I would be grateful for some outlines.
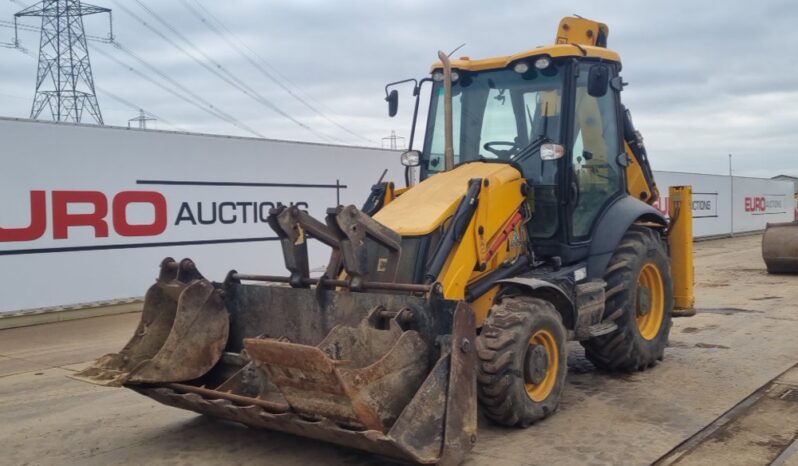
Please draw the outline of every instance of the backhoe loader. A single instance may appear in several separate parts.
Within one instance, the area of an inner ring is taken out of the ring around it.
[[[146,294],[141,322],[129,343],[118,353],[106,355],[74,378],[109,386],[123,386],[165,404],[262,428],[292,433],[417,463],[458,464],[477,441],[478,408],[492,423],[524,427],[554,414],[565,386],[568,340],[580,341],[593,364],[606,371],[642,371],[663,359],[674,309],[692,308],[692,219],[689,187],[672,188],[669,218],[651,206],[659,197],[641,138],[619,98],[624,85],[619,55],[607,48],[607,25],[575,16],[561,20],[554,45],[490,59],[451,59],[442,52],[429,77],[413,83],[416,129],[421,86],[431,90],[423,149],[402,153],[409,185],[398,189],[392,182],[376,183],[362,208],[341,205],[330,209],[321,221],[296,206],[272,208],[268,223],[280,239],[288,276],[267,276],[230,271],[220,284],[206,279],[191,260],[163,260],[158,279]],[[331,248],[330,258],[321,277],[310,274],[307,241],[317,240]],[[397,112],[398,90],[385,87],[390,115]]]

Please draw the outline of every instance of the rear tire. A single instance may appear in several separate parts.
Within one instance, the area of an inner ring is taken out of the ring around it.
[[[662,360],[670,331],[673,302],[672,282],[670,262],[666,247],[663,241],[653,229],[633,225],[624,236],[610,261],[604,278],[607,284],[604,319],[616,322],[618,328],[611,333],[582,342],[588,359],[597,367],[604,370],[629,372],[648,368]]]
[[[478,360],[478,396],[482,410],[486,417],[501,425],[524,427],[548,416],[557,409],[563,388],[567,371],[566,333],[559,314],[550,302],[536,298],[521,296],[505,298],[493,306],[477,340]]]

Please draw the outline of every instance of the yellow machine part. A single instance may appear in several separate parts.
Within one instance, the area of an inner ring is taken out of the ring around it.
[[[564,17],[561,21],[558,28],[555,43],[558,44],[576,44],[602,47],[606,43],[606,39],[609,33],[609,29],[606,24],[584,18],[576,17]],[[604,44],[600,43],[602,37]]]
[[[558,45],[546,46],[532,49],[518,54],[481,59],[471,59],[467,57],[463,57],[451,60],[451,65],[453,69],[459,69],[473,71],[480,71],[504,68],[516,61],[526,58],[541,56],[546,55],[553,58],[564,57],[581,57],[585,56],[599,58],[610,61],[620,62],[620,56],[615,52],[604,47],[588,46],[581,46],[577,47],[572,44],[560,44]],[[437,70],[442,69],[442,64],[439,62],[432,65],[431,70]]]
[[[481,328],[485,319],[486,319],[497,295],[500,290],[500,286],[497,285],[470,303],[469,303],[475,315],[475,321],[477,328]]]
[[[555,45],[538,47],[518,54],[475,60],[465,57],[450,60],[453,69],[476,71],[504,68],[516,61],[531,57],[546,55],[553,58],[570,56],[577,57],[593,57],[616,62],[620,62],[620,56],[615,52],[606,48],[606,39],[610,31],[606,24],[583,18],[575,17],[566,17],[561,20],[557,32]],[[439,62],[432,65],[432,70],[441,69],[443,65]]]
[[[650,185],[647,181],[644,174],[643,169],[626,141],[624,143],[625,150],[629,157],[631,163],[626,167],[627,183],[627,192],[631,195],[648,203],[652,204],[660,197],[655,185]]]
[[[462,165],[453,170],[438,174],[425,180],[395,199],[374,215],[374,219],[403,236],[419,236],[431,233],[452,216],[468,185],[468,181],[474,178],[492,179],[499,185],[514,181],[517,185],[517,198],[522,198],[520,185],[525,181],[517,170],[505,164],[494,164],[475,162]],[[503,216],[501,220],[506,220],[509,216]],[[483,186],[483,193],[487,191]]]
[[[673,286],[674,308],[678,310],[692,310],[695,304],[694,291],[693,237],[692,192],[692,186],[671,186],[669,192],[670,201],[669,206],[669,215],[671,219],[671,224],[668,237],[668,242],[670,251]]]
[[[399,196],[374,215],[374,219],[404,236],[419,236],[428,234],[446,224],[455,212],[470,180],[477,178],[483,179],[476,211],[462,239],[451,253],[439,277],[439,281],[443,287],[445,299],[464,300],[467,286],[508,261],[512,261],[524,252],[528,243],[523,222],[516,216],[525,200],[522,187],[526,183],[520,172],[510,165],[479,162],[474,162],[459,166],[453,170],[431,177]],[[475,299],[471,304],[478,326],[486,317],[496,293],[494,289]],[[507,235],[502,234],[510,225],[514,226]]]

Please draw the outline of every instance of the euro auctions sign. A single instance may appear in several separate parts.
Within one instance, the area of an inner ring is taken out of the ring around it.
[[[718,193],[693,192],[692,204],[693,218],[709,218],[718,216]],[[654,207],[667,216],[671,200],[667,195],[667,191],[662,193],[660,198],[654,203]]]
[[[106,192],[98,190],[30,190],[26,204],[22,202],[12,209],[22,214],[22,225],[0,224],[0,243],[27,243],[42,240],[74,240],[58,247],[14,249],[0,251],[0,255],[81,250],[163,246],[159,241],[138,243],[124,242],[115,243],[105,239],[141,238],[162,239],[179,236],[183,240],[166,242],[170,245],[203,244],[217,242],[239,242],[274,239],[270,237],[231,237],[231,233],[242,233],[246,231],[262,234],[269,230],[266,224],[270,209],[280,205],[296,205],[306,210],[310,207],[308,199],[315,198],[307,190],[332,190],[334,194],[329,198],[337,200],[346,186],[337,181],[330,184],[213,182],[209,181],[137,180],[135,184],[150,186],[151,190],[127,190],[116,192]],[[256,199],[243,199],[244,193],[230,193],[236,189],[273,188],[290,193],[274,200],[266,200],[263,192],[255,192]],[[214,200],[213,188],[221,188],[226,195]],[[219,231],[220,238],[207,238],[207,231]],[[92,244],[77,246],[70,243],[92,239]],[[212,227],[225,226],[226,232]],[[256,230],[247,226],[261,226]]]
[[[362,205],[375,182],[387,168],[386,180],[398,182],[404,176],[397,152],[377,149],[241,138],[41,122],[0,118],[0,135],[5,145],[0,155],[0,257],[0,313],[28,309],[142,296],[153,282],[162,259],[191,257],[205,277],[220,282],[233,268],[244,273],[287,274],[278,240],[267,222],[270,210],[279,205],[298,205],[317,218],[323,218],[327,208],[342,204]],[[324,266],[329,258],[329,248],[310,243],[311,267]]]
[[[68,239],[70,227],[91,227],[95,238],[108,238],[110,228],[119,236],[129,237],[158,236],[167,229],[167,200],[161,193],[152,191],[125,191],[117,193],[110,202],[104,193],[99,191],[51,191],[36,190],[30,192],[30,224],[24,227],[11,228],[0,226],[0,242],[21,242],[34,241],[43,237],[48,229],[48,219],[52,219],[52,239]],[[128,216],[128,208],[128,207],[146,206],[152,210],[151,220],[141,223],[132,223]],[[86,213],[73,213],[70,207],[88,205],[90,211]]]
[[[780,194],[778,195],[768,195],[746,196],[744,199],[744,211],[753,215],[776,214],[782,214],[786,212],[785,207],[785,195]]]

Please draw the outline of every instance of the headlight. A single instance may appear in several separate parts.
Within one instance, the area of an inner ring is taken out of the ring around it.
[[[548,68],[551,64],[551,59],[548,57],[541,57],[536,60],[534,64],[535,68],[542,70]]]
[[[433,81],[438,82],[442,82],[444,78],[444,74],[443,71],[436,71],[432,73],[432,77]],[[451,74],[452,82],[454,82],[458,80],[460,76],[459,77],[459,73],[455,70],[452,70]]]
[[[529,69],[529,65],[525,62],[519,62],[514,65],[513,69],[516,73],[521,74],[522,74],[526,73]]]

